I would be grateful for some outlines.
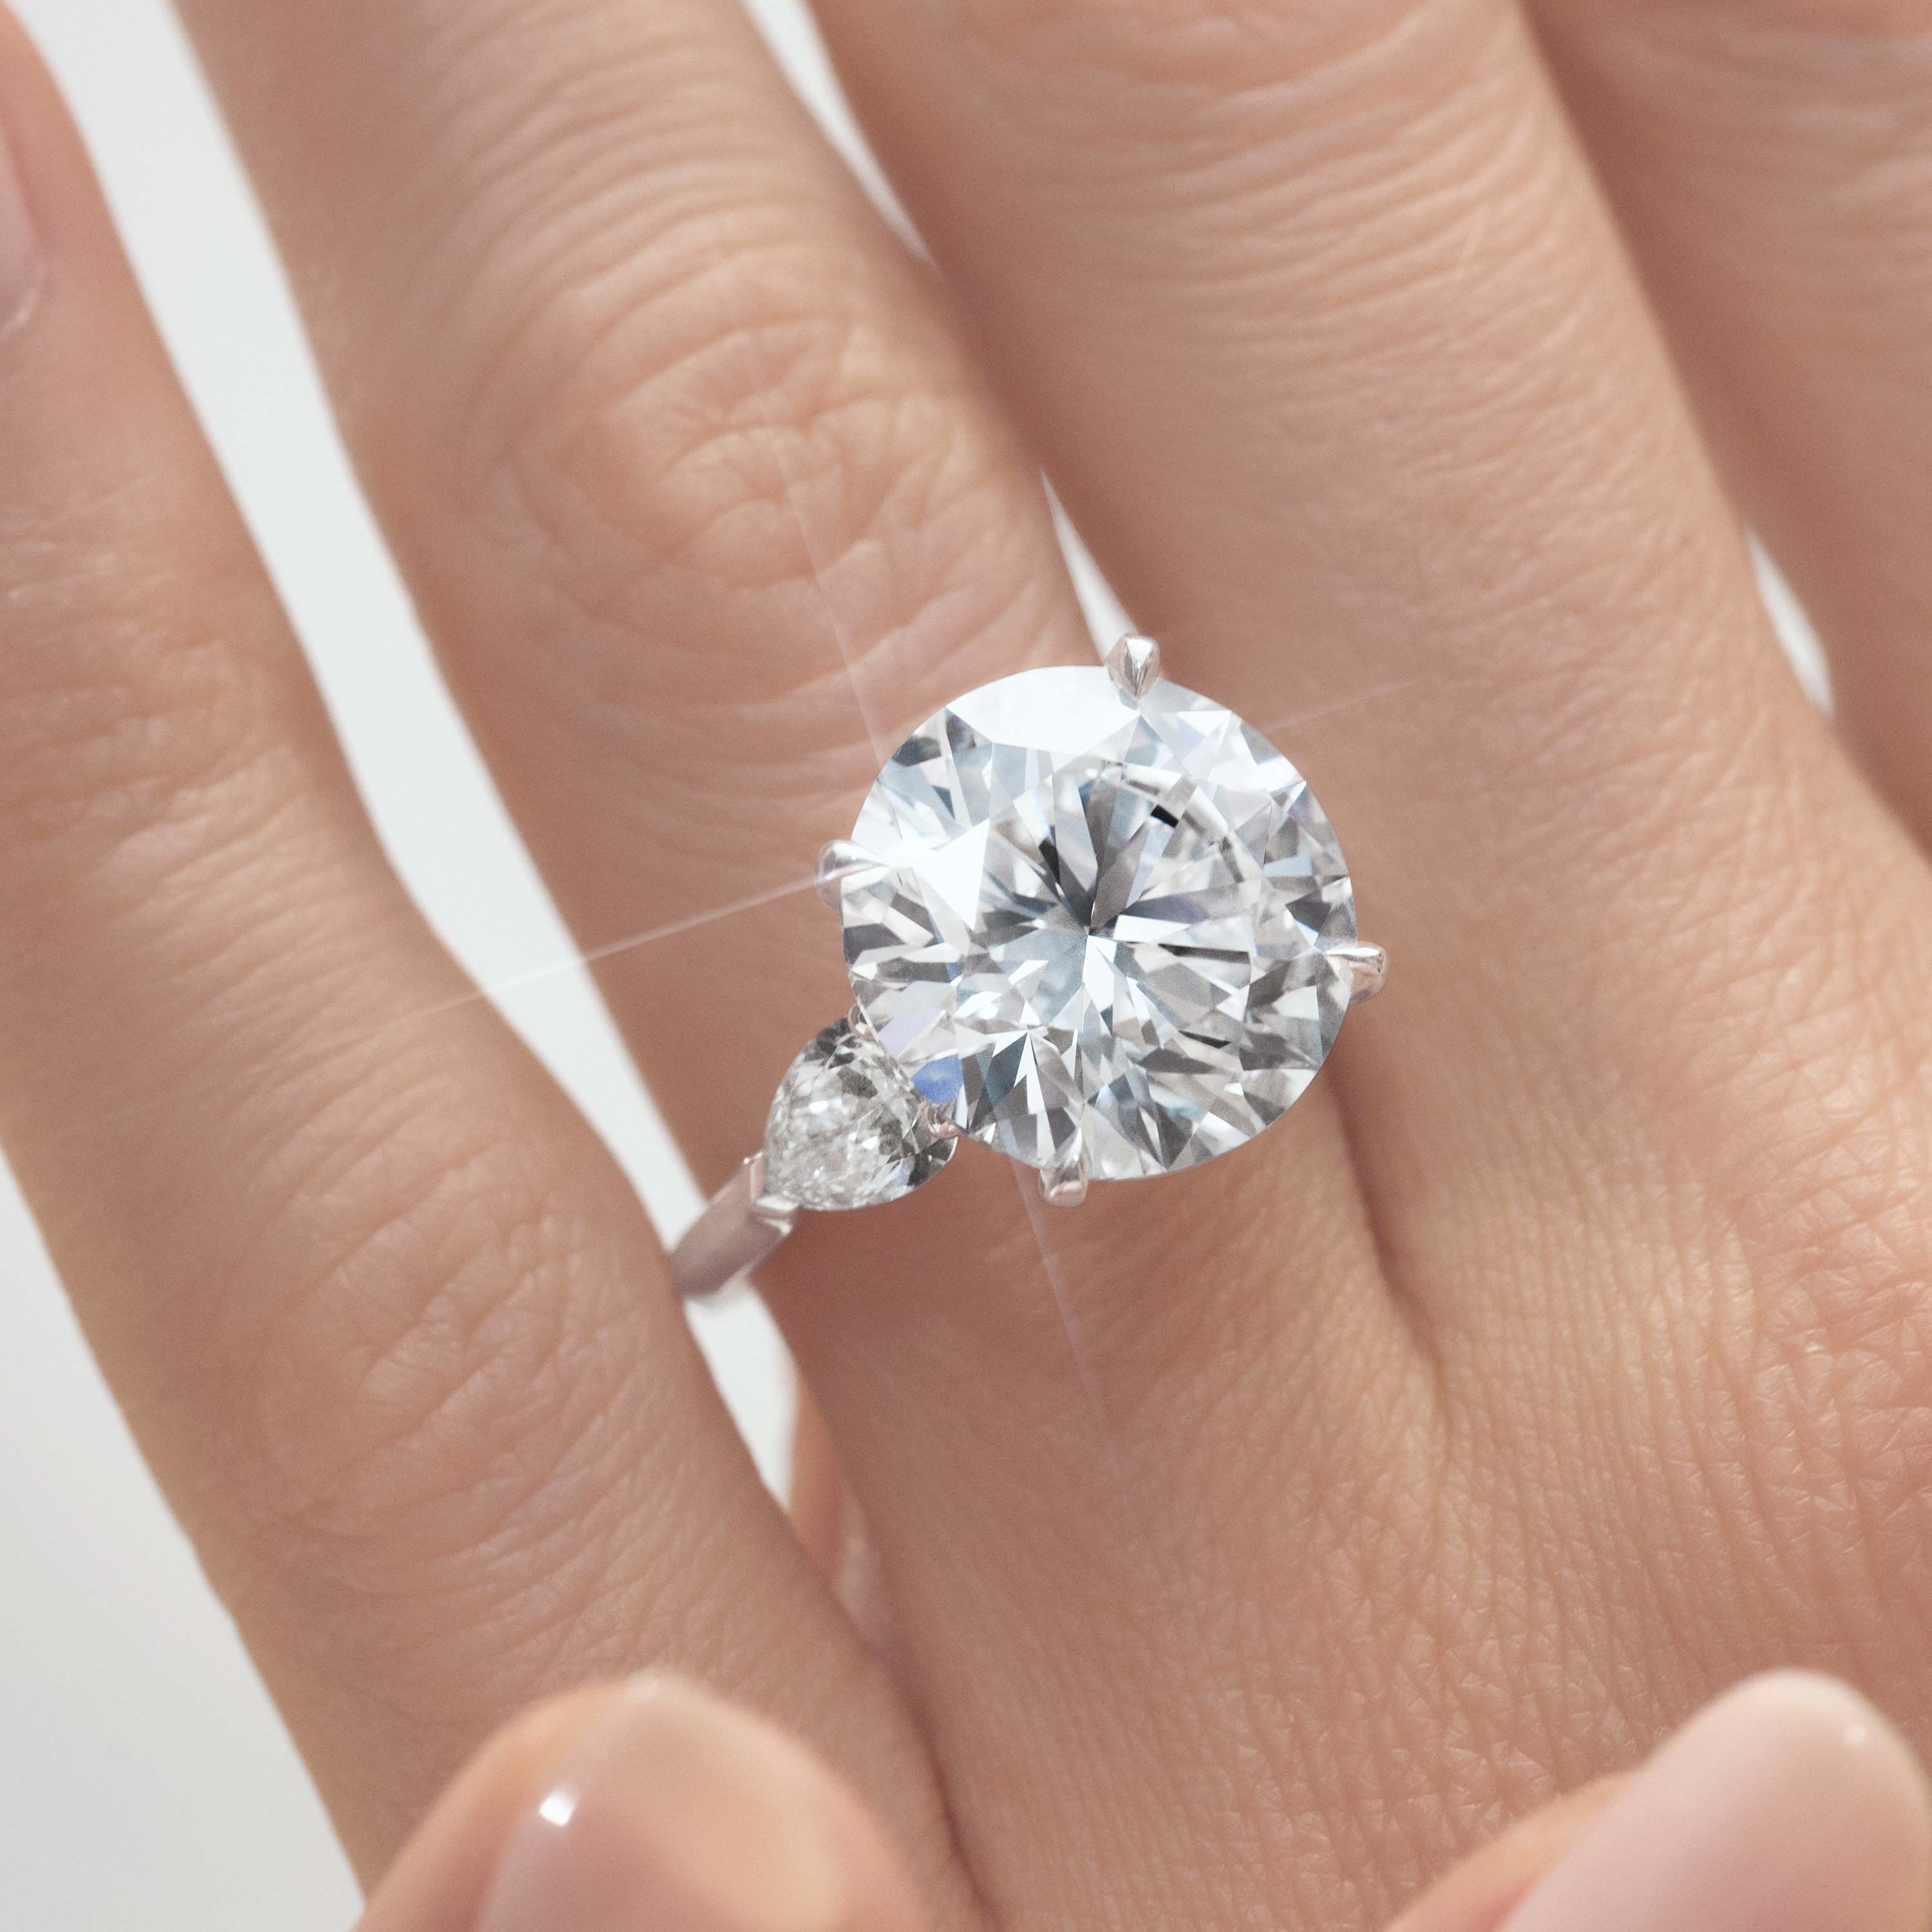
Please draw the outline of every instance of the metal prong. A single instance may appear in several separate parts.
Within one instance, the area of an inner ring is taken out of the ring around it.
[[[881,869],[877,856],[850,840],[838,839],[828,842],[819,854],[815,871],[815,884],[820,897],[830,908],[836,910],[842,909],[844,885],[849,880]]]
[[[765,1180],[765,1157],[762,1149],[745,1162],[745,1183],[753,1216],[782,1234],[789,1234],[794,1226],[800,1207],[796,1201],[767,1189]]]
[[[1159,644],[1150,638],[1130,632],[1118,640],[1107,652],[1105,667],[1118,689],[1125,696],[1138,700],[1161,675],[1161,656]]]
[[[1360,941],[1343,943],[1328,949],[1330,957],[1345,962],[1348,970],[1350,1004],[1358,1003],[1372,998],[1385,986],[1389,962],[1385,950],[1378,945]]]
[[[867,1041],[876,1042],[877,1034],[869,1019],[860,1006],[855,1003],[849,1009],[846,1020],[847,1027],[854,1036]]]
[[[926,1102],[924,1108],[924,1119],[927,1130],[935,1140],[952,1142],[964,1138],[964,1130],[953,1117]]]
[[[1089,1190],[1089,1173],[1083,1148],[1076,1144],[1039,1173],[1041,1196],[1046,1204],[1054,1208],[1077,1208],[1084,1203]]]

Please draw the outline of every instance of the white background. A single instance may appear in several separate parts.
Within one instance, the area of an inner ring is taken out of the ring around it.
[[[81,1343],[24,1208],[0,1168],[0,1924],[80,1932],[344,1932],[358,1900],[311,1790],[232,1632],[161,1504]],[[406,602],[352,488],[266,235],[198,74],[164,0],[13,0],[77,112],[160,322],[305,640],[389,848],[439,930],[484,986],[501,986],[509,1016],[604,1131],[664,1224],[680,1222],[695,1200],[582,974],[566,968],[572,947],[540,890],[435,677]],[[755,1305],[706,1322],[706,1349],[768,1475],[780,1468],[790,1403],[781,1352]],[[792,0],[757,8],[814,105],[836,116],[821,58]]]

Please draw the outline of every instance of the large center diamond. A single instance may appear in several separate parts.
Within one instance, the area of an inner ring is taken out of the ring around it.
[[[856,1000],[881,1041],[931,1102],[969,1134],[1036,1168],[1054,1165],[1081,1146],[1095,1179],[1136,1178],[1194,1166],[1244,1143],[1274,1120],[1304,1090],[1332,1046],[1348,1000],[1348,969],[1324,950],[1356,937],[1351,884],[1331,827],[1288,759],[1226,708],[1163,680],[1136,700],[1097,668],[1038,669],[979,688],[933,716],[901,746],[868,796],[853,836],[883,867],[850,879],[842,894],[844,954]]]

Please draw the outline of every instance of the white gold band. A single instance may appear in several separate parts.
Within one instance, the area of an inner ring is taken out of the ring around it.
[[[764,1186],[764,1156],[761,1151],[745,1160],[680,1239],[672,1254],[673,1279],[680,1294],[688,1299],[709,1298],[748,1276],[777,1250],[792,1230],[799,1210],[795,1204],[766,1195]]]

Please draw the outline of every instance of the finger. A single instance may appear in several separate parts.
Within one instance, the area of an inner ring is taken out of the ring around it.
[[[922,1918],[915,1892],[880,1825],[824,1762],[784,1732],[682,1681],[651,1676],[619,1688],[579,1693],[532,1712],[506,1730],[458,1778],[372,1900],[360,1932],[626,1932],[641,1925],[674,1924],[693,1932],[913,1932]]]
[[[1792,1674],[1755,1681],[1720,1701],[1692,1722],[1634,1778],[1553,1870],[1503,1922],[1507,1932],[1919,1932],[1932,1906],[1932,1817],[1924,1776],[1903,1739],[1863,1700],[1829,1681]],[[1426,1904],[1400,1932],[1449,1932],[1456,1923]]]
[[[1790,0],[1755,7],[1666,0],[1613,8],[1545,0],[1539,12],[1558,73],[1631,237],[1733,486],[1819,626],[1830,658],[1837,717],[1869,771],[1925,846],[1932,843],[1932,40],[1923,9],[1876,0]]]
[[[637,1205],[594,1138],[439,950],[384,863],[261,570],[146,319],[71,131],[16,29],[0,24],[0,118],[14,188],[0,198],[0,268],[10,321],[0,344],[0,1134],[104,1365],[215,1582],[235,1611],[359,1862],[380,1862],[476,1740],[532,1694],[588,1673],[674,1657],[805,1718],[903,1803],[921,1777],[898,1710],[758,1483],[703,1371]]]
[[[1384,1252],[1435,1346],[1493,1390],[1496,1348],[1589,1297],[1551,1294],[1551,1280],[1592,1281],[1605,1226],[1680,1195],[1684,1174],[1720,1149],[1772,1165],[1797,1123],[1758,1097],[1790,1078],[1794,1033],[1771,1037],[1743,988],[1786,973],[1793,942],[1786,915],[1834,923],[1846,910],[1845,854],[1865,871],[1862,950],[1904,1010],[1924,982],[1884,928],[1903,896],[1924,917],[1924,881],[1805,706],[1768,636],[1742,542],[1658,337],[1516,7],[1496,0],[1366,0],[1324,8],[950,0],[892,10],[822,0],[826,33],[875,148],[962,297],[1082,531],[1141,624],[1162,634],[1175,673],[1265,718],[1300,718],[1286,736],[1348,842],[1364,915],[1395,961],[1387,1004],[1345,1041],[1338,1069]],[[1892,1082],[1911,1075],[1870,1027],[1873,988],[1847,959],[1806,980],[1804,1038]]]
[[[557,1695],[510,1720],[464,1764],[387,1869],[370,1898],[358,1932],[474,1932],[506,1844],[518,1826],[537,1809],[555,1782],[555,1772],[580,1738],[606,1720],[624,1694],[618,1687],[597,1687]]]

